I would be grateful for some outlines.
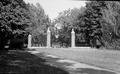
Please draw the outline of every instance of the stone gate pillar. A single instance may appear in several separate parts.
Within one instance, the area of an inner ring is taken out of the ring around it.
[[[51,46],[51,33],[49,28],[48,27],[47,34],[47,47],[50,48]]]
[[[75,34],[74,29],[72,29],[71,36],[71,47],[74,48],[75,46]]]
[[[29,33],[28,38],[28,46],[26,47],[30,48],[31,46],[31,35]]]

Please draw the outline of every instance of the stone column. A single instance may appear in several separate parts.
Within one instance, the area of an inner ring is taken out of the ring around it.
[[[29,33],[28,38],[28,48],[32,47],[31,46],[31,35]]]
[[[71,36],[71,47],[74,48],[75,46],[75,34],[74,29],[72,29]]]
[[[47,47],[50,48],[51,46],[51,33],[48,27],[47,34]]]

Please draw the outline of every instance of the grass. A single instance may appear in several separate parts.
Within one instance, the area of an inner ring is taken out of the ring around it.
[[[17,51],[10,51],[6,53],[0,55],[0,74],[68,74],[68,72],[59,68],[52,66],[49,65],[45,63],[46,61],[46,60],[31,54],[25,51],[20,51],[21,50]]]
[[[50,49],[46,48],[45,49],[43,48],[38,48],[37,50],[41,52],[43,52],[58,56],[62,58],[70,59],[73,60],[84,63],[95,66],[107,69],[118,72],[120,73],[120,57],[119,59],[120,55],[120,51],[108,50],[100,50],[94,49],[96,50],[92,49],[90,49],[86,48],[88,49],[82,48],[70,48],[66,49],[62,48],[48,48]]]
[[[71,50],[69,51],[65,49],[66,50],[57,49],[59,50],[53,49],[46,49],[42,50],[44,49],[40,49],[38,50],[42,52],[41,53],[39,53],[35,55],[28,53],[29,52],[19,50],[9,51],[0,55],[0,74],[115,74],[117,73],[101,70],[92,69],[86,68],[80,68],[76,70],[68,69],[64,66],[68,66],[72,64],[68,63],[61,63],[55,62],[61,58],[52,58],[44,56],[47,55],[45,54],[47,53],[56,54],[63,58],[68,58],[68,57],[69,56],[69,58],[73,58],[75,59],[73,60],[77,59],[79,62],[80,60],[81,59],[75,58],[75,55],[79,55],[75,53],[76,51],[76,49],[75,51]],[[75,54],[74,55],[74,56],[71,55]],[[32,51],[34,51],[33,49]],[[77,49],[77,53],[78,51]],[[45,52],[44,54],[43,51],[44,52]],[[69,55],[67,56],[65,55]],[[60,54],[61,53],[63,54]]]
[[[69,72],[69,74],[116,74],[116,73],[104,70],[100,70],[89,68],[85,67],[87,68],[79,68],[75,69],[69,68],[66,66],[70,66],[73,64],[71,63],[64,62],[63,64],[63,62],[61,63],[56,61],[60,60],[60,58],[54,58],[45,56],[48,54],[44,54],[44,56],[42,56],[42,58],[47,59],[49,65],[53,65],[57,67],[61,68]],[[37,54],[37,56],[41,57],[41,54]]]

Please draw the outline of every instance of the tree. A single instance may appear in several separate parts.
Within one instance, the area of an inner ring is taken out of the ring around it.
[[[86,10],[83,15],[82,18],[80,15],[79,19],[80,17],[83,21],[83,29],[85,33],[86,31],[85,35],[86,33],[87,38],[86,38],[91,46],[94,47],[96,46],[96,39],[102,40],[101,39],[102,32],[101,29],[102,26],[101,23],[102,18],[101,20],[102,15],[101,8],[102,10],[105,6],[104,1],[90,1],[92,2],[88,2],[86,5]]]
[[[107,8],[103,9],[103,26],[102,24],[103,28],[103,37],[102,38],[106,47],[108,48],[119,49],[120,47],[119,43],[120,39],[119,29],[120,25],[119,26],[120,21],[119,23],[120,19],[120,15],[119,17],[120,13],[119,10],[120,12],[120,3],[118,1],[114,1],[114,2],[109,1],[107,2],[106,0],[106,7]]]
[[[24,1],[22,0],[1,0],[0,3],[0,35],[1,33],[0,40],[0,48],[3,49],[6,43],[11,39],[16,37],[20,35],[25,35],[26,33],[25,29],[29,24],[29,16],[27,14],[29,13],[26,5]]]
[[[119,15],[120,7],[120,3],[117,1],[91,1],[87,3],[86,6],[86,12],[85,10],[84,15],[82,19],[84,20],[84,22],[86,29],[88,38],[90,41],[91,45],[95,45],[96,47],[96,40],[94,42],[94,39],[97,39],[100,41],[103,46],[113,48],[117,49],[115,48],[119,47],[119,19],[120,19]]]
[[[33,41],[32,39],[33,42],[31,43],[37,43],[38,44],[39,43],[45,46],[46,42],[46,34],[47,28],[50,24],[50,20],[48,16],[46,15],[44,10],[40,4],[38,3],[37,2],[36,6],[32,4],[28,4],[29,9],[30,13],[30,18],[31,24],[28,29],[28,30],[32,35],[33,39],[32,37]]]
[[[60,13],[59,14],[57,18],[55,20],[55,24],[58,23],[60,23],[62,26],[62,28],[59,32],[59,42],[64,43],[69,46],[70,46],[71,40],[71,29],[74,28],[72,29],[77,29],[77,25],[76,24],[78,21],[77,16],[82,14],[84,12],[85,8],[83,6],[82,8],[78,9],[80,8],[69,9],[64,11]],[[79,38],[78,36],[77,38]],[[77,42],[77,39],[76,40]]]

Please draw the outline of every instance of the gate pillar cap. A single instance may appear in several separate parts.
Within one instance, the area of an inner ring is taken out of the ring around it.
[[[73,28],[71,33],[75,33]]]
[[[27,35],[30,36],[31,36],[31,34]]]

